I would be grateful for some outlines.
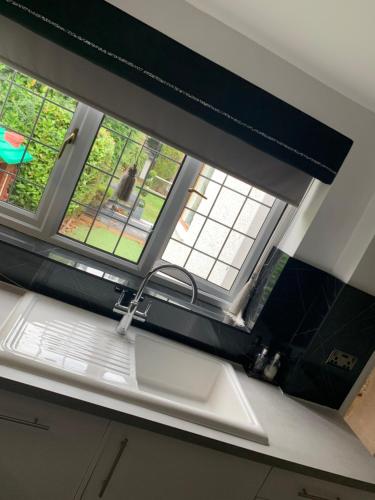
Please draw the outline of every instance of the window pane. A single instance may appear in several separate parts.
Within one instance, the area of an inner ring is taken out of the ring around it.
[[[0,80],[9,80],[13,78],[14,74],[14,70],[8,66],[2,63],[0,63]]]
[[[0,201],[8,201],[10,191],[15,179],[15,173],[9,166],[4,166],[4,164],[0,163]]]
[[[160,151],[163,155],[180,163],[182,162],[185,156],[185,154],[177,149],[165,144],[162,144]]]
[[[193,246],[205,221],[204,217],[190,210],[185,209],[182,214],[176,226],[175,230],[173,234],[173,238],[189,246]]]
[[[229,291],[239,275],[244,277],[244,273],[238,274],[242,267],[248,262],[252,251],[254,242],[267,218],[275,198],[255,188],[250,185],[208,165],[202,165],[201,169],[194,187],[202,196],[195,193],[191,193],[184,209],[163,254],[162,260],[183,266],[198,276]]]
[[[231,231],[231,232],[220,254],[219,259],[239,269],[242,265],[250,250],[254,241],[254,240],[243,235],[235,231]]]
[[[275,201],[275,197],[272,196],[258,189],[253,187],[250,194],[250,197],[255,200],[265,204],[271,207]]]
[[[62,144],[73,117],[73,110],[77,106],[77,101],[58,92],[31,77],[18,72],[0,63],[0,165],[5,174],[1,174],[3,181],[0,185],[1,191],[0,197],[2,202],[7,202],[27,210],[35,212],[38,208]],[[69,103],[70,109],[63,109],[58,102]],[[57,102],[51,102],[47,100],[53,98]]]
[[[246,195],[248,194],[251,187],[250,185],[233,177],[228,175],[224,183],[224,185],[238,192],[239,193]]]
[[[115,175],[121,177],[126,171],[130,167],[138,163],[139,165],[140,156],[143,146],[129,139],[126,143],[119,162],[117,167]]]
[[[47,145],[59,149],[64,139],[67,130],[73,117],[73,113],[59,106],[47,101],[45,101],[41,109],[41,113],[35,129],[35,138]],[[53,128],[50,121],[52,115],[54,118]]]
[[[13,80],[16,84],[21,86],[39,95],[44,96],[48,90],[48,86],[43,83],[38,81],[34,78],[21,73],[15,71],[14,74]]]
[[[216,262],[211,272],[209,277],[209,281],[219,286],[228,290],[232,287],[234,281],[238,273],[237,270],[227,265],[220,262]]]
[[[141,190],[137,201],[134,208],[131,216],[130,221],[135,226],[139,220],[146,224],[147,227],[145,229],[151,230],[155,223],[164,205],[165,200],[159,197],[145,191]]]
[[[84,205],[87,205],[95,209],[99,207],[106,199],[110,198],[114,190],[108,188],[111,178],[111,176],[95,168],[86,165],[81,175],[74,193],[74,200]]]
[[[59,230],[60,234],[81,242],[85,241],[91,227],[94,222],[94,218],[92,214],[88,213],[87,208],[83,206],[73,202],[72,201],[69,205],[65,215],[64,220]]]
[[[198,212],[203,215],[208,215],[215,201],[220,190],[220,185],[214,182],[210,182],[209,180],[204,177],[200,176],[197,181],[194,187],[198,192],[205,196],[203,197],[194,193],[190,195],[186,206]]]
[[[124,232],[121,237],[116,250],[115,255],[130,261],[136,263],[138,262],[140,258],[149,236],[149,234],[134,227],[128,224]]]
[[[203,228],[195,245],[195,248],[216,258],[220,252],[229,233],[229,229],[222,225],[210,220],[207,220]]]
[[[76,100],[69,96],[67,96],[55,89],[50,88],[47,94],[47,98],[57,104],[73,112],[76,110],[77,104],[78,104]]]
[[[220,222],[229,226],[232,226],[239,214],[242,206],[245,200],[245,197],[228,189],[223,188],[219,194],[210,215],[212,218]]]
[[[204,165],[201,171],[202,175],[203,175],[221,184],[223,183],[226,177],[226,174],[218,169],[215,168],[208,165]]]
[[[54,166],[58,154],[56,150],[49,148],[38,142],[31,140],[25,151],[25,155],[22,162],[18,166],[18,176],[35,183],[44,188],[48,181],[49,176]],[[32,161],[28,161],[28,154],[34,159],[37,159],[37,162]]]
[[[190,248],[176,241],[171,239],[168,244],[165,250],[163,255],[163,259],[173,264],[184,266],[191,250]]]
[[[207,278],[213,265],[216,261],[214,259],[194,250],[191,253],[189,258],[185,266],[186,269],[194,274],[203,278]]]
[[[134,129],[132,127],[125,123],[108,116],[105,116],[105,117],[102,123],[103,126],[111,130],[116,132],[121,135],[125,137],[130,137],[131,134]],[[142,142],[143,144],[143,141],[139,141]]]
[[[88,160],[88,164],[106,171],[112,172],[116,167],[125,146],[127,139],[101,126],[91,151]]]
[[[269,208],[266,207],[252,200],[248,199],[245,204],[236,222],[235,227],[238,230],[254,238],[257,236],[269,212]]]
[[[39,205],[43,192],[42,188],[23,179],[18,177],[16,177],[13,182],[9,192],[9,196],[7,201],[11,204],[18,206],[30,211],[35,211]]]
[[[5,81],[0,78],[0,109],[1,109],[5,101],[10,85],[9,81]]]
[[[86,233],[87,239],[84,243],[135,263],[139,260],[151,233],[161,213],[185,155],[121,121],[105,116],[100,127],[72,197],[71,207],[75,203],[79,205],[79,210],[89,218],[93,218],[93,226],[91,231],[80,228],[80,234]],[[72,216],[70,207],[65,216],[61,227],[65,228],[67,222]],[[65,230],[60,229],[60,233],[70,236]],[[162,155],[162,151],[170,157]]]
[[[124,228],[124,224],[114,219],[105,216],[99,212],[89,233],[87,238],[86,243],[96,248],[112,253],[116,246],[122,232]]]
[[[2,124],[11,129],[15,130],[20,133],[26,135],[30,135],[40,109],[43,103],[42,98],[33,94],[30,92],[20,87],[12,86],[9,93],[3,108],[1,119]]]
[[[166,196],[170,190],[174,180],[179,170],[179,164],[172,160],[167,159],[166,157],[159,155],[151,167],[145,184],[148,189],[155,191],[161,195]]]

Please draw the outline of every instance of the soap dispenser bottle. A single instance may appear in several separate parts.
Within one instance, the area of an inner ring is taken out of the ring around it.
[[[264,369],[264,378],[269,381],[273,381],[279,369],[281,362],[281,356],[280,352],[277,352],[272,359],[269,364],[266,365]]]
[[[267,347],[263,347],[260,352],[256,355],[255,360],[253,367],[253,371],[256,373],[260,373],[261,374],[264,370],[267,363],[268,355],[268,349]]]

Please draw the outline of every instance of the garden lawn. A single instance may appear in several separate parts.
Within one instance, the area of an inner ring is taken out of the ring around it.
[[[145,195],[140,197],[144,200],[145,204],[142,214],[142,219],[143,219],[153,224],[155,223],[163,206],[165,200],[154,195],[150,193],[145,193]]]
[[[86,243],[96,248],[112,253],[117,243],[119,235],[100,227],[92,229]],[[142,244],[129,238],[123,236],[116,250],[116,255],[136,263],[141,255],[143,248]],[[67,234],[65,235],[71,238],[82,242],[85,240],[88,230],[87,225],[82,224]]]

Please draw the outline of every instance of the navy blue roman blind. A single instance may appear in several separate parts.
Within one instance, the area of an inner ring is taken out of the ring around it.
[[[102,0],[91,0],[87,2],[68,0],[61,2],[46,0],[0,0],[0,14],[14,21],[35,33],[76,54],[194,116],[223,132],[325,183],[332,183],[352,145],[352,140],[258,87],[198,54],[120,10]]]

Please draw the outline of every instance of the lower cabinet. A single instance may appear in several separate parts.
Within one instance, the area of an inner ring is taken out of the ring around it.
[[[216,451],[151,432],[128,426],[113,424],[106,446],[80,498],[84,500],[212,500],[253,500],[271,467]]]
[[[91,464],[99,453],[101,443],[108,427],[108,421],[82,413],[15,394],[11,392],[0,390],[0,500],[73,500]]]
[[[0,500],[248,500],[375,500],[375,494],[279,469],[169,437],[135,427],[117,423],[6,391],[0,390]]]
[[[287,471],[281,469],[273,468],[267,479],[258,494],[258,500],[359,500],[375,500],[375,494],[329,482],[303,475]],[[374,465],[374,474],[375,472],[375,463]]]

